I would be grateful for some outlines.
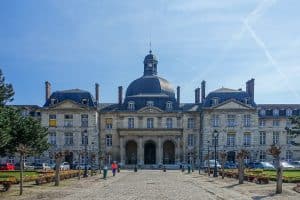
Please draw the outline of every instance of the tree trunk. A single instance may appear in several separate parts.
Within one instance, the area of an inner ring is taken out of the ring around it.
[[[78,180],[80,180],[81,176],[81,171],[80,167],[81,167],[80,157],[80,153],[77,155],[79,155],[78,158],[79,156],[78,161]]]
[[[56,161],[55,176],[55,186],[59,186],[60,178],[59,170],[61,162],[60,164],[60,158],[57,158]]]
[[[244,159],[242,158],[243,159],[239,159],[239,166],[238,170],[239,172],[238,171],[239,177],[239,184],[243,184],[244,178]]]
[[[224,162],[222,162],[222,178],[223,180],[225,175],[224,174]]]
[[[22,195],[23,193],[23,178],[24,164],[24,155],[22,152],[20,155],[20,191],[19,195]]]
[[[277,194],[281,194],[282,192],[282,166],[281,166],[279,157],[275,160],[277,160],[277,177],[276,188],[276,192]]]

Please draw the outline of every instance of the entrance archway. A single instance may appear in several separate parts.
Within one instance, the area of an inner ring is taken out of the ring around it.
[[[145,142],[144,151],[144,163],[147,164],[155,164],[156,162],[156,147],[154,143],[155,142],[149,141],[146,144]]]
[[[68,162],[71,166],[73,163],[73,152],[69,152],[65,154],[65,162]]]
[[[227,153],[227,161],[235,163],[235,158],[236,154],[235,151],[230,151],[228,152]]]
[[[126,144],[126,164],[137,164],[137,143],[134,141],[128,141]]]
[[[173,142],[171,141],[166,141],[165,143],[164,141],[163,148],[163,164],[175,164],[175,146]]]

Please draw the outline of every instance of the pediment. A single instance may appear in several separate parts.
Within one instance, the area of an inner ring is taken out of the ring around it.
[[[51,108],[54,109],[83,109],[83,107],[75,102],[70,100],[64,100],[66,101],[59,102],[59,103],[52,106]]]
[[[157,107],[151,106],[148,106],[144,107],[137,111],[139,113],[162,113],[163,111]]]
[[[230,100],[226,101],[220,104],[215,106],[215,107],[212,108],[214,109],[242,109],[246,110],[253,109],[250,105],[247,105],[242,103],[235,100]]]

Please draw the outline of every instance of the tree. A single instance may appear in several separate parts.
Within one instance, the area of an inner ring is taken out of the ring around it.
[[[220,153],[219,152],[221,161],[222,173],[222,179],[224,179],[224,166],[227,158],[227,154],[226,151],[221,152]]]
[[[40,122],[30,117],[25,117],[18,114],[18,116],[13,127],[13,131],[11,131],[11,139],[9,143],[5,146],[7,154],[12,154],[19,153],[20,155],[20,196],[23,192],[23,170],[24,164],[23,162],[26,155],[40,155],[50,147],[47,141],[47,136],[48,134],[47,129],[41,126]]]
[[[5,76],[4,78],[1,68],[0,71],[0,107],[4,107],[4,106],[7,102],[11,102],[13,99],[14,93],[13,89],[12,84],[6,84],[5,81]]]
[[[289,120],[291,123],[291,127],[286,127],[286,129],[287,133],[291,135],[294,139],[298,136],[300,135],[300,116],[293,116],[289,118]],[[292,143],[291,144],[295,146],[300,146],[300,145],[299,141],[298,143],[294,140],[290,142]]]
[[[278,194],[282,193],[282,167],[280,161],[281,147],[278,147],[274,145],[273,145],[268,149],[268,153],[273,156],[275,160],[276,170],[276,193]]]
[[[243,149],[241,149],[237,154],[237,159],[239,164],[238,165],[238,172],[239,184],[243,184],[244,178],[244,168],[245,168],[244,164],[244,160],[249,153],[247,150]]]

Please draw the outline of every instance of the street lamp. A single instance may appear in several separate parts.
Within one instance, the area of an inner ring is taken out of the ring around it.
[[[213,177],[218,177],[217,170],[217,155],[216,157],[217,151],[217,141],[219,134],[217,130],[214,130],[213,134],[214,140],[214,146],[215,150],[214,155],[215,162],[214,169]]]
[[[87,131],[85,130],[83,134],[84,138],[84,142],[85,152],[85,164],[84,173],[83,177],[88,177],[87,170],[87,145],[88,139],[87,141],[88,134],[87,136]]]
[[[210,141],[209,140],[207,141],[208,147],[208,152],[207,157],[208,155],[207,160],[208,158],[207,162],[208,172],[208,176],[210,176],[210,150],[209,145],[210,147]]]

